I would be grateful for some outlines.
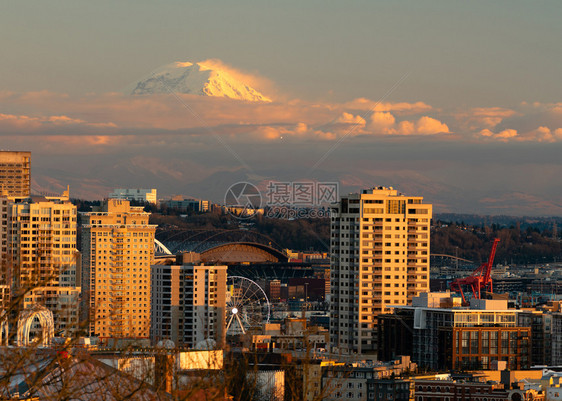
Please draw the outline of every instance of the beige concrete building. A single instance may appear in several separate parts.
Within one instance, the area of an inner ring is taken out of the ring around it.
[[[70,201],[68,189],[59,197],[0,197],[0,202],[7,211],[4,219],[8,220],[7,228],[8,232],[6,253],[8,266],[8,284],[13,288],[12,297],[23,296],[23,308],[38,304],[43,305],[53,312],[55,324],[55,331],[69,336],[78,329],[78,320],[80,288],[76,286],[80,279],[76,268],[78,255],[76,243],[77,209]]]
[[[31,152],[7,151],[0,151],[0,190],[4,190],[8,196],[12,196],[25,197],[30,195],[30,166]]]
[[[149,225],[149,213],[144,212],[142,207],[133,207],[128,200],[108,199],[99,210],[82,214],[82,263],[83,317],[89,321],[89,334],[103,338],[148,338],[150,323],[150,268],[154,254],[154,237],[156,225]]]
[[[153,343],[168,339],[172,341],[179,346],[195,347],[198,343],[211,338],[220,346],[224,345],[225,335],[225,326],[227,266],[204,265],[190,258],[189,254],[179,254],[176,259],[175,264],[153,265],[151,269],[152,278],[151,313],[151,338]]]
[[[332,347],[343,352],[376,352],[377,315],[389,312],[389,306],[407,304],[415,296],[429,289],[430,228],[432,214],[432,205],[422,203],[423,197],[404,196],[391,188],[380,187],[341,197],[340,203],[332,207],[331,222],[331,299],[330,342]]]

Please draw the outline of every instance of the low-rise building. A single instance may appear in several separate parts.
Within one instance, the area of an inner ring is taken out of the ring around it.
[[[122,199],[139,202],[146,203],[157,204],[157,189],[126,189],[120,188],[115,190],[109,194],[109,199]]]
[[[280,324],[266,324],[263,334],[253,334],[251,340],[252,342],[251,347],[256,350],[270,350],[275,349],[291,351],[298,351],[303,353],[303,355],[311,355],[317,352],[325,352],[326,348],[329,343],[329,333],[327,329],[317,326],[308,326],[307,320],[303,318],[285,318],[282,331]]]
[[[504,384],[492,384],[462,380],[414,380],[415,401],[463,401],[476,400],[497,401],[516,400],[523,401],[528,399],[523,395],[522,399],[517,397],[513,398],[509,396],[511,392],[504,388]],[[530,399],[541,399],[539,397]]]
[[[378,358],[382,360],[388,359],[396,352],[409,351],[413,361],[426,368],[433,369],[488,369],[492,361],[506,361],[509,369],[522,369],[530,366],[531,328],[518,325],[517,315],[519,311],[507,308],[507,300],[472,300],[470,308],[456,307],[449,292],[437,294],[431,294],[413,298],[413,306],[402,306],[394,307],[394,316],[380,319],[379,330],[379,341],[390,348],[382,348]],[[400,341],[388,336],[401,336]],[[411,339],[411,349],[407,341]],[[399,349],[391,349],[394,345]]]
[[[417,367],[408,356],[403,356],[396,360],[386,363],[367,361],[343,364],[327,365],[322,369],[322,390],[323,400],[365,400],[369,401],[382,400],[410,400],[412,396],[411,382],[406,379],[393,379],[397,376],[415,371]]]
[[[188,211],[197,212],[206,212],[210,211],[211,207],[211,201],[206,200],[187,198],[176,197],[162,202],[161,203],[167,207],[171,209],[175,209],[181,212],[190,212]]]

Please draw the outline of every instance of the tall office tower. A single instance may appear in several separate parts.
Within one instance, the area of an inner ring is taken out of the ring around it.
[[[80,288],[76,286],[79,279],[76,266],[78,254],[76,243],[77,209],[69,200],[69,193],[67,189],[61,197],[0,197],[0,203],[6,206],[8,223],[7,250],[10,275],[9,282],[13,289],[12,297],[24,297],[21,306],[25,308],[37,304],[43,305],[54,313],[55,331],[70,335],[78,330],[79,303]]]
[[[0,151],[0,190],[4,190],[8,196],[12,196],[25,197],[30,195],[30,166],[31,152],[5,151]]]
[[[133,207],[128,200],[108,199],[99,210],[82,214],[82,284],[83,318],[88,319],[90,334],[104,338],[148,338],[150,323],[150,268],[154,254],[154,238],[156,225],[149,225],[149,213],[144,212],[142,207]]]
[[[153,265],[151,269],[152,279],[151,314],[151,338],[153,343],[166,339],[170,339],[177,345],[181,346],[194,347],[203,340],[213,339],[219,347],[223,346],[225,338],[225,323],[227,266],[201,265],[198,261],[189,257],[193,254],[187,253],[178,255],[174,265]]]
[[[432,205],[422,203],[422,197],[404,196],[391,188],[379,187],[342,197],[339,203],[332,207],[331,220],[331,302],[330,337],[331,346],[343,352],[376,352],[377,315],[389,312],[389,306],[405,304],[420,293],[429,291],[430,226],[432,215]]]

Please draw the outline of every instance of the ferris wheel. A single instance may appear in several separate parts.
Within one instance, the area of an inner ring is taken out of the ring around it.
[[[227,280],[226,309],[226,331],[227,335],[245,334],[249,328],[260,327],[265,323],[269,323],[270,313],[270,304],[266,294],[262,288],[254,281],[241,276],[230,276]]]

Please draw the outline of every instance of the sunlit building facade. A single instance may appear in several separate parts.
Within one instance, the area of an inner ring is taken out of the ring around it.
[[[77,269],[78,252],[76,248],[77,208],[69,201],[69,192],[65,191],[61,197],[16,197],[2,198],[1,202],[6,204],[8,225],[7,248],[9,275],[8,281],[12,289],[12,297],[23,297],[22,307],[26,308],[36,304],[43,305],[53,312],[55,324],[55,331],[64,335],[69,335],[79,330],[79,299],[80,291],[79,284],[80,278]]]
[[[7,308],[9,301],[11,285],[10,283],[11,279],[11,269],[9,268],[11,265],[8,261],[8,225],[9,221],[8,216],[8,204],[9,200],[7,194],[4,192],[0,192],[0,309]]]
[[[21,151],[0,151],[0,191],[2,190],[9,196],[26,197],[30,195],[30,170],[31,152]]]
[[[179,254],[174,264],[153,265],[151,273],[152,294],[151,299],[151,338],[154,343],[167,339],[172,340],[177,346],[193,347],[205,340],[212,340],[218,345],[223,345],[225,338],[226,284],[227,274],[227,265],[206,265],[196,262],[184,260],[184,254]]]
[[[8,213],[8,209],[9,197],[27,197],[30,193],[30,166],[31,152],[21,151],[0,151],[0,308],[5,307],[9,301],[11,286],[10,282],[11,278],[10,268],[11,264],[8,259],[8,228],[9,224]]]
[[[422,204],[423,197],[406,196],[391,188],[380,187],[341,197],[340,203],[333,206],[331,212],[331,303],[330,340],[332,348],[345,352],[376,352],[377,316],[390,310],[389,306],[406,304],[415,296],[429,289],[430,226],[432,215],[432,204]]]
[[[149,225],[149,213],[144,212],[142,207],[130,206],[129,200],[108,199],[99,210],[82,215],[82,255],[83,318],[88,320],[90,334],[102,338],[148,338],[150,325],[150,268],[154,254],[154,237],[156,225]]]
[[[472,299],[469,309],[460,307],[460,297],[452,298],[449,292],[441,293],[424,294],[414,299],[413,306],[405,305],[394,308],[394,314],[379,317],[381,351],[378,355],[383,359],[408,352],[414,362],[422,367],[434,370],[443,369],[464,370],[491,369],[493,361],[505,361],[508,368],[514,370],[530,368],[531,362],[531,327],[519,325],[518,316],[521,310],[509,309],[507,300],[488,300]],[[432,298],[440,298],[440,302],[427,302]],[[458,301],[457,307],[453,301]]]

